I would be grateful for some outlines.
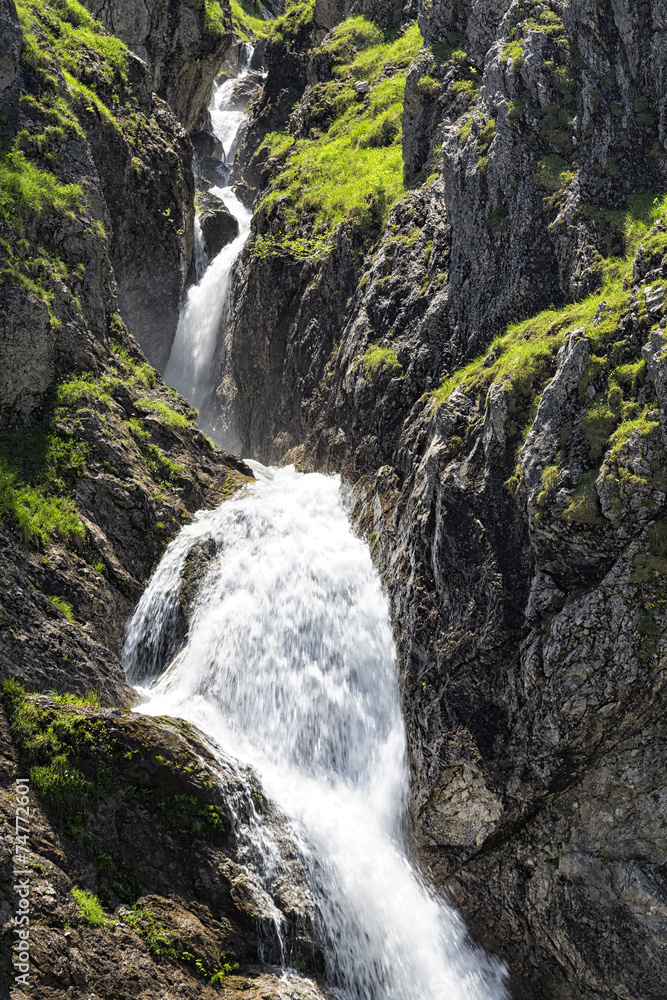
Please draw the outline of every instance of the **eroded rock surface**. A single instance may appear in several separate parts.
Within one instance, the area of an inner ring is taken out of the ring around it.
[[[230,10],[228,0],[218,5],[220,21],[211,22],[207,16],[204,0],[189,0],[175,3],[159,0],[130,4],[127,0],[87,0],[86,5],[111,33],[122,39],[147,65],[153,90],[165,99],[187,132],[194,128],[202,110],[208,104],[214,80],[233,41]]]

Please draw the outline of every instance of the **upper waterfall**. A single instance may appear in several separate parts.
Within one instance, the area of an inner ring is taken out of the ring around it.
[[[240,131],[246,118],[245,109],[248,99],[246,94],[239,100],[235,99],[236,86],[249,74],[253,51],[252,45],[243,45],[240,52],[236,76],[221,81],[214,87],[209,108],[213,131],[223,146],[223,160],[219,168],[220,184],[210,187],[210,193],[221,200],[238,223],[238,236],[221,250],[210,262],[206,262],[201,243],[201,228],[195,227],[196,284],[191,286],[182,305],[176,332],[164,374],[165,381],[180,392],[191,404],[200,410],[200,426],[215,436],[217,444],[230,444],[219,439],[213,415],[215,409],[214,396],[221,369],[220,349],[224,344],[225,321],[230,309],[231,276],[233,267],[248,237],[252,214],[241,202],[228,182],[236,151]]]

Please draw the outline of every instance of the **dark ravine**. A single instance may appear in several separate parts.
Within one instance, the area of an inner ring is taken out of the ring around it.
[[[90,842],[44,797],[34,815],[40,875],[35,996],[221,996],[181,954],[193,954],[209,972],[226,958],[242,964],[224,979],[224,996],[316,998],[324,990],[305,977],[286,989],[261,962],[251,872],[239,872],[233,844],[194,838],[200,878],[184,867],[158,797],[183,794],[222,811],[245,782],[230,772],[215,803],[206,795],[215,769],[198,733],[126,713],[130,693],[118,661],[124,623],[178,524],[247,482],[249,468],[210,445],[195,425],[195,412],[161,382],[192,257],[195,182],[189,132],[204,150],[209,90],[236,37],[255,38],[269,76],[255,100],[235,171],[240,195],[255,206],[252,238],[238,263],[221,407],[245,457],[340,473],[354,488],[357,515],[391,598],[413,775],[411,813],[415,853],[429,878],[448,891],[480,941],[508,962],[515,1000],[656,1000],[667,995],[667,856],[665,852],[665,610],[667,599],[667,389],[664,341],[667,276],[667,18],[661,1],[519,0],[322,0],[291,4],[279,31],[256,24],[259,7],[177,3],[85,4],[130,49],[110,57],[100,42],[81,46],[76,70],[26,1],[0,0],[0,135],[5,146],[62,184],[82,184],[83,197],[52,191],[31,211],[19,200],[2,203],[0,298],[0,672],[35,692],[40,726],[78,713],[83,730],[112,733],[118,753],[140,753],[142,769],[123,768],[121,802],[101,786],[85,810],[89,826],[104,832]],[[406,186],[393,207],[370,195],[355,217],[328,217],[318,200],[296,202],[287,180],[292,156],[314,149],[338,120],[331,82],[342,92],[352,59],[380,41],[365,27],[349,54],[340,43],[350,19],[364,16],[391,40],[418,21],[422,39],[405,66],[384,65],[356,97],[362,115],[382,82],[405,73],[402,115],[370,148],[398,148]],[[12,817],[11,783],[21,767],[40,765],[4,698],[1,810]],[[108,909],[137,905],[144,923],[88,924],[77,911],[72,884],[100,895]],[[280,905],[305,968],[317,979],[319,959],[310,939],[310,915],[287,898]],[[140,748],[141,740],[169,759],[196,756],[198,768],[187,779]],[[97,689],[102,706],[62,704],[45,693]],[[331,237],[325,254],[298,255],[293,247],[322,233]],[[94,783],[101,763],[72,747],[75,768]],[[104,857],[133,878],[122,901]],[[6,888],[0,900],[5,950],[14,895]],[[303,888],[285,837],[285,860],[296,895]],[[266,238],[278,240],[279,254],[254,252]],[[66,6],[53,1],[52,15],[67,22]]]

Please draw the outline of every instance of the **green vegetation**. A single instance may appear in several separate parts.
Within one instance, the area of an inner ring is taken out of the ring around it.
[[[65,600],[56,595],[47,596],[51,603],[58,608],[67,620],[71,623],[75,622],[74,612],[72,606]]]
[[[266,235],[259,237],[250,244],[249,249],[251,256],[262,259],[272,256],[285,257],[296,261],[319,260],[327,256],[334,247],[328,235],[308,238]]]
[[[91,692],[83,698],[63,693],[45,704],[28,694],[18,682],[10,678],[3,683],[5,708],[16,743],[30,765],[30,779],[37,793],[53,804],[59,814],[69,822],[70,827],[85,829],[83,810],[89,801],[110,794],[146,804],[180,837],[188,841],[200,837],[219,837],[225,834],[225,824],[218,807],[189,794],[160,795],[151,788],[135,784],[128,779],[128,767],[140,751],[128,750],[112,736],[105,718],[88,713],[87,709],[99,700]],[[154,747],[142,752],[150,753],[158,764],[176,772],[186,772],[192,769],[182,760],[171,761],[155,753]]]
[[[539,159],[533,174],[533,180],[536,186],[552,193],[543,200],[549,208],[554,207],[562,196],[565,190],[574,178],[574,173],[567,162],[560,157],[551,155]]]
[[[371,383],[375,381],[381,372],[388,371],[394,376],[402,377],[403,369],[398,359],[395,349],[372,344],[358,359],[358,366],[363,368],[365,378]]]
[[[434,97],[438,95],[442,88],[440,83],[428,74],[423,74],[418,80],[415,86],[415,92],[421,96],[430,97]],[[454,86],[455,92],[459,93],[464,92],[468,93],[471,91],[476,94],[476,89],[472,81],[459,81]]]
[[[334,80],[313,86],[310,98],[313,117],[320,126],[306,139],[297,140],[289,149],[285,165],[263,203],[264,210],[275,211],[290,239],[298,235],[305,215],[316,236],[327,236],[344,220],[354,221],[363,229],[375,230],[385,223],[391,206],[404,192],[401,144],[401,117],[406,71],[421,45],[421,37],[415,25],[393,40],[365,18],[353,16],[335,28],[324,51],[332,58]],[[361,96],[354,90],[354,81],[368,80],[371,92]],[[284,133],[276,133],[267,140],[286,153]]]
[[[600,350],[606,353],[615,340],[618,319],[630,310],[633,292],[625,286],[631,274],[633,257],[640,242],[651,253],[655,243],[665,245],[665,233],[650,237],[651,226],[667,212],[667,197],[639,196],[630,199],[627,212],[606,213],[606,220],[622,235],[625,255],[600,261],[602,284],[598,291],[579,302],[549,309],[524,321],[510,325],[504,333],[500,334],[483,354],[445,379],[433,395],[436,405],[446,401],[457,386],[467,393],[482,393],[494,382],[501,382],[510,398],[510,415],[526,410],[552,376],[556,353],[563,343],[563,333],[583,326],[594,351]],[[617,368],[616,381],[637,386],[643,367],[639,361]],[[588,421],[591,446],[597,455],[601,446],[598,436],[604,432],[596,405]],[[601,301],[607,304],[596,324],[592,323]],[[610,411],[615,422],[606,424],[610,433],[619,422],[614,412]]]
[[[511,59],[512,63],[512,69],[517,72],[521,69],[524,61],[523,45],[520,41],[514,40],[505,45],[502,55],[502,62],[506,65]]]
[[[236,35],[245,40],[267,37],[280,41],[284,41],[312,28],[315,0],[286,0],[284,14],[275,19],[264,19],[262,8],[256,0],[231,0],[232,21]]]
[[[84,539],[85,531],[73,503],[67,495],[76,478],[84,474],[88,448],[63,431],[52,430],[46,413],[40,425],[30,430],[7,431],[0,433],[0,519],[9,518],[23,539],[45,547],[53,536],[73,543]]]
[[[204,18],[203,20],[205,32],[214,35],[223,35],[229,33],[229,28],[225,25],[224,15],[220,3],[216,0],[205,0],[204,7]]]
[[[111,922],[105,913],[101,904],[95,895],[77,887],[73,886],[71,890],[73,896],[76,901],[78,909],[78,915],[81,922],[94,926],[101,926]]]
[[[157,413],[163,423],[169,426],[184,428],[191,427],[196,420],[196,412],[192,410],[192,415],[189,417],[177,411],[162,401],[148,398],[140,398],[136,400],[136,405],[153,411]]]
[[[591,525],[603,523],[605,519],[601,516],[595,483],[598,475],[597,471],[584,473],[580,476],[578,485],[572,498],[562,515],[563,519],[575,523]]]

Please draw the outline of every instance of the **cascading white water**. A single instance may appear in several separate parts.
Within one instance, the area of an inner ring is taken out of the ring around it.
[[[213,364],[221,323],[229,306],[231,271],[248,235],[250,226],[251,215],[236,197],[232,189],[212,187],[210,192],[221,198],[239,223],[239,234],[234,241],[222,248],[209,265],[199,283],[191,287],[180,315],[174,342],[164,376],[166,382],[181,393],[196,409],[201,407],[214,387],[215,375]]]
[[[233,266],[249,234],[252,215],[237,198],[230,186],[213,186],[209,192],[221,199],[239,224],[239,236],[221,250],[201,273],[204,251],[200,228],[195,234],[195,259],[197,283],[190,288],[182,308],[170,356],[164,372],[165,381],[183,395],[195,408],[203,408],[215,388],[217,372],[214,363],[221,328],[230,305],[230,281]],[[235,103],[234,93],[239,81],[248,75],[253,48],[245,45],[240,51],[237,75],[215,87],[209,109],[214,132],[223,145],[224,161],[219,170],[225,185],[234,159],[238,134],[246,118],[243,100],[239,108]]]
[[[268,471],[256,466],[259,481],[212,512],[204,512],[171,543],[138,607],[128,633],[124,661],[131,681],[157,675],[141,712],[181,716],[199,725],[227,752],[250,764],[259,774],[267,793],[293,822],[300,836],[319,912],[319,932],[326,952],[328,977],[344,1000],[498,1000],[505,996],[503,968],[471,947],[459,917],[424,886],[408,861],[403,837],[407,784],[406,743],[398,696],[394,650],[387,606],[367,548],[350,530],[337,477],[297,474],[292,467]],[[213,539],[216,552],[197,598],[186,646],[169,664],[169,635],[175,618],[181,575],[191,546],[204,539]]]

